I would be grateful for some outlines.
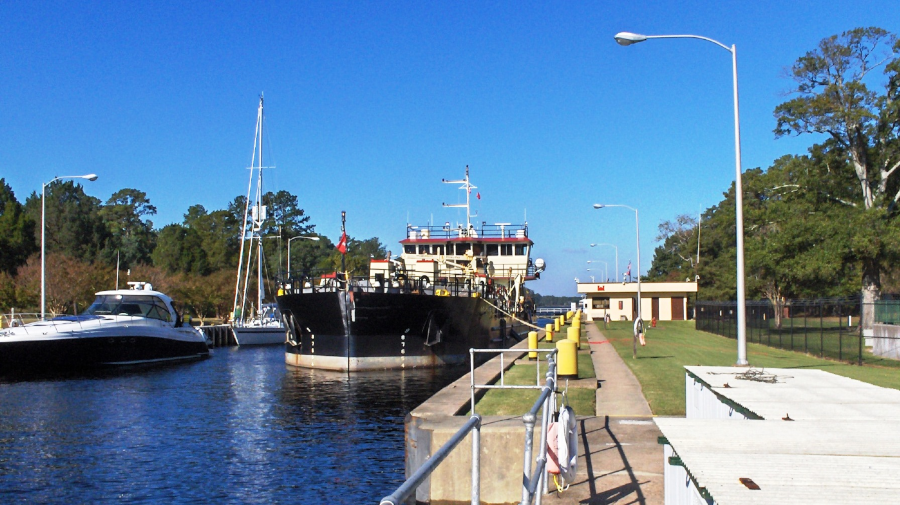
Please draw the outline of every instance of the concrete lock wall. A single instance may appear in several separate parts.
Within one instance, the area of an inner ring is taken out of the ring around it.
[[[874,334],[872,339],[873,355],[895,359],[900,359],[900,326],[887,324],[874,324]]]
[[[480,496],[482,504],[494,505],[519,503],[522,493],[525,426],[521,417],[487,416],[482,419],[481,438],[481,469]],[[472,487],[471,477],[472,449],[472,432],[450,454],[418,489],[415,495],[417,502],[437,504],[471,503]],[[406,422],[407,478],[413,474],[429,457],[449,440],[469,418],[465,416],[433,416],[428,419],[408,417]],[[534,456],[538,455],[540,428],[538,423],[534,433]]]

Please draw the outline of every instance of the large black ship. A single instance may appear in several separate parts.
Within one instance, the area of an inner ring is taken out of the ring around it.
[[[445,207],[466,207],[466,223],[451,227],[449,222],[442,226],[407,226],[406,238],[400,241],[404,251],[397,258],[371,259],[368,276],[355,277],[339,272],[315,278],[301,277],[283,283],[276,299],[287,329],[286,363],[293,366],[350,371],[444,366],[469,362],[469,349],[507,348],[524,337],[531,319],[533,304],[525,295],[524,282],[538,278],[544,267],[543,260],[529,260],[533,243],[529,238],[527,225],[504,223],[473,225],[470,220],[471,186],[467,166],[465,179],[444,183],[461,184],[466,193],[466,204],[445,205]]]

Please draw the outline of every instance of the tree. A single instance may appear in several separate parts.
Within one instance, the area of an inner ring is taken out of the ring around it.
[[[698,252],[699,228],[697,219],[682,213],[673,221],[664,221],[659,226],[659,233],[655,240],[663,242],[662,246],[657,247],[647,277],[650,281],[681,281],[685,279],[693,280],[697,274],[697,264],[698,258],[695,254]]]
[[[99,254],[105,247],[110,235],[99,214],[101,203],[99,199],[86,195],[82,186],[71,181],[55,181],[45,188],[45,210],[44,215],[45,225],[46,253],[59,252],[69,257],[91,262],[98,259]],[[33,193],[25,202],[26,211],[34,222],[38,224],[35,230],[35,241],[40,245],[42,203],[40,194]]]
[[[240,241],[240,224],[232,212],[225,210],[219,210],[208,213],[202,205],[195,205],[190,207],[184,217],[184,226],[195,230],[200,236],[203,249],[207,259],[209,270],[214,271],[224,269],[233,270],[237,268],[238,245]]]
[[[145,218],[156,214],[157,210],[150,202],[145,192],[134,189],[126,188],[118,191],[109,197],[106,203],[99,211],[99,215],[105,224],[110,236],[103,255],[110,264],[116,264],[117,254],[121,268],[127,269],[140,263],[149,263],[154,244],[155,236],[153,232],[153,223]]]
[[[347,252],[345,256],[345,267],[350,276],[367,275],[370,259],[385,259],[387,254],[386,250],[377,237],[373,237],[365,240],[358,240],[348,236],[347,245]],[[341,266],[341,253],[336,249],[332,249],[330,254],[321,266],[330,271],[339,271]]]
[[[205,275],[209,273],[207,258],[202,245],[202,239],[199,233],[193,228],[188,228],[178,224],[172,224],[165,227],[160,231],[157,242],[157,246],[152,253],[153,264],[169,273],[190,273],[196,275]]]
[[[854,251],[861,263],[863,303],[873,303],[880,295],[880,279],[885,260],[898,255],[900,244],[895,233],[877,236],[869,232],[873,230],[886,231],[894,217],[896,204],[900,198],[900,186],[895,175],[900,167],[900,146],[897,139],[900,126],[900,106],[898,102],[900,66],[900,43],[895,35],[879,28],[871,27],[855,29],[823,39],[816,49],[799,58],[792,68],[792,76],[797,86],[793,91],[799,96],[776,107],[776,137],[793,134],[818,133],[829,136],[835,150],[848,160],[858,184],[857,196],[844,204],[865,211],[854,215],[853,221],[867,228],[857,229],[863,234],[854,238]],[[886,83],[878,83],[871,72],[884,65]],[[873,312],[866,311],[864,325],[871,327]],[[884,87],[884,93],[870,89],[870,85]]]
[[[25,213],[24,208],[17,200],[13,191],[3,178],[0,178],[0,272],[14,276],[18,268],[26,262],[29,256],[38,250],[38,245],[35,239],[35,222]]]

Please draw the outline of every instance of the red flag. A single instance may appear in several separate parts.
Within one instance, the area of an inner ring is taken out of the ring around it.
[[[480,197],[480,192],[478,192],[477,195],[476,194],[478,200],[480,200],[481,196]]]
[[[342,254],[346,254],[347,248],[347,237],[346,232],[343,232],[342,235],[341,239],[336,247]]]

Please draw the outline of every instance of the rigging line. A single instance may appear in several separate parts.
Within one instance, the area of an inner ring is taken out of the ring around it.
[[[524,325],[528,326],[537,330],[542,330],[545,328],[541,328],[531,323],[518,318],[495,305],[486,299],[482,298],[483,301],[500,312],[509,317],[524,324]]]

